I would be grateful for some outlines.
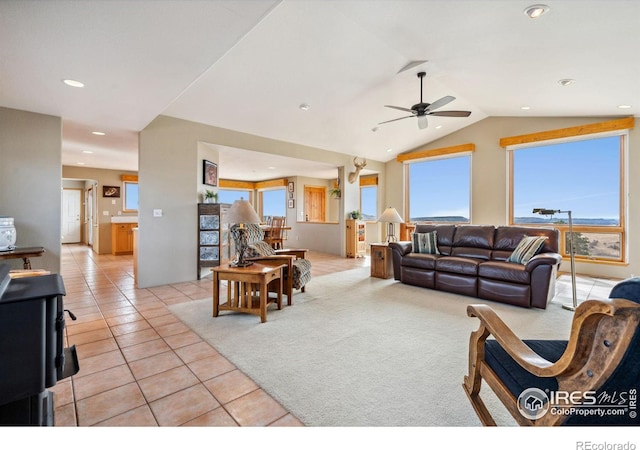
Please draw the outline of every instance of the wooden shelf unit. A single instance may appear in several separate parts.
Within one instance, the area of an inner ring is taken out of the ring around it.
[[[360,257],[366,257],[366,224],[363,220],[346,219],[346,256],[351,258]]]

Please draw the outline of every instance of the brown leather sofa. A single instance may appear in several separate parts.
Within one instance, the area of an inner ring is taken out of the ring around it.
[[[412,241],[390,242],[393,258],[394,278],[404,283],[434,289],[525,307],[545,308],[554,295],[557,272],[562,259],[559,253],[559,230],[549,228],[507,226],[418,224],[414,233],[427,233],[437,230],[437,246],[439,254],[414,253]],[[525,264],[507,261],[524,236],[547,236],[541,250]]]

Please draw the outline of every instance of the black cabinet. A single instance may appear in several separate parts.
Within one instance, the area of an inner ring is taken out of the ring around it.
[[[9,265],[3,264],[0,268],[0,375],[0,425],[53,425],[53,395],[47,389],[61,380],[77,373],[79,369],[75,346],[64,348],[65,314],[63,299],[65,289],[61,276],[57,274],[13,279],[9,278]]]
[[[220,265],[221,255],[221,204],[217,204],[198,203],[198,252],[197,279],[201,279],[201,268],[214,267]]]

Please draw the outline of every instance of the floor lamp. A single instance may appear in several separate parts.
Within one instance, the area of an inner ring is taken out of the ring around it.
[[[564,213],[568,214],[570,241],[570,262],[571,268],[572,290],[572,296],[573,302],[571,305],[563,303],[562,308],[573,311],[577,308],[576,276],[575,269],[575,255],[574,236],[572,224],[572,211],[568,210],[568,211],[555,210],[540,208],[533,209],[533,213],[537,213],[541,215],[545,215],[552,216],[557,213]]]
[[[397,235],[396,237],[395,232],[394,223],[403,223],[404,221],[398,213],[395,208],[389,207],[383,213],[377,220],[379,222],[388,222],[387,242],[397,242],[398,240]]]

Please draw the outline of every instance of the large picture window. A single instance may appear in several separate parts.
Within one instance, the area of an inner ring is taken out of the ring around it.
[[[408,164],[408,180],[409,218],[411,222],[433,222],[470,223],[470,212],[471,154],[465,154],[440,158],[434,158]]]
[[[512,224],[536,224],[553,225],[561,230],[561,252],[568,256],[568,214],[563,212],[548,216],[533,215],[533,208],[541,208],[572,212],[576,257],[588,260],[619,261],[624,260],[624,168],[626,133],[618,133],[611,135],[596,135],[576,137],[559,141],[544,141],[509,150],[511,207],[510,220]]]

